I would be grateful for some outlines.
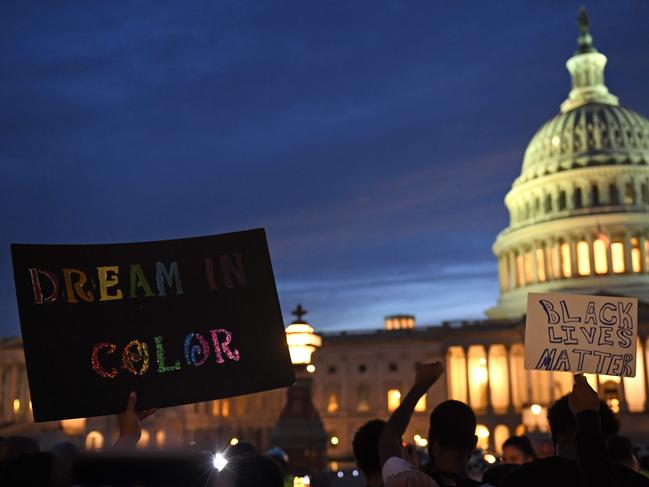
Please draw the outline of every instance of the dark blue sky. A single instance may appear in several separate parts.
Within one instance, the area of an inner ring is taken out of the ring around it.
[[[497,298],[496,264],[489,248],[497,233],[508,224],[502,199],[519,170],[526,143],[541,124],[556,113],[570,86],[564,62],[576,48],[578,2],[560,0],[529,2],[356,1],[38,2],[22,0],[0,4],[0,249],[0,336],[19,334],[9,250],[10,242],[69,243],[136,241],[203,235],[262,226],[267,229],[284,314],[300,301],[312,312],[307,316],[319,330],[381,326],[384,314],[410,312],[426,325],[445,319],[478,318]],[[649,66],[648,1],[587,2],[595,45],[610,58],[606,82],[624,105],[649,115]]]

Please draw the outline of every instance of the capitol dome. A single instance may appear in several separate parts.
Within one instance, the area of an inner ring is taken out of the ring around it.
[[[590,102],[561,113],[542,126],[532,139],[525,152],[521,176],[515,181],[515,185],[561,171],[601,165],[644,165],[649,164],[649,120],[635,112],[618,105]]]
[[[593,47],[586,14],[582,9],[579,18],[580,33],[577,52],[565,63],[572,78],[572,88],[558,115],[543,125],[532,138],[525,152],[521,173],[506,196],[505,203],[510,215],[510,225],[499,234],[493,246],[499,264],[500,296],[497,305],[486,312],[492,318],[515,318],[525,313],[528,292],[547,292],[602,293],[631,296],[648,301],[649,294],[649,120],[637,113],[619,105],[618,98],[610,93],[603,79],[607,58]]]

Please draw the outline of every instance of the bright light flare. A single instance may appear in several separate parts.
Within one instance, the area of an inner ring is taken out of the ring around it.
[[[494,455],[490,454],[485,454],[483,458],[487,463],[492,464],[496,462],[496,459]]]
[[[213,458],[213,464],[214,468],[220,472],[221,471],[225,468],[228,462],[228,461],[222,453],[216,453]]]

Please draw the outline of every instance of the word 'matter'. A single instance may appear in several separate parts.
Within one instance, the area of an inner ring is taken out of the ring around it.
[[[124,346],[121,354],[116,354],[117,345],[107,342],[98,343],[92,348],[91,357],[92,369],[100,376],[107,379],[114,379],[120,372],[118,368],[125,370],[134,375],[144,375],[150,368],[149,345],[144,341],[134,339]],[[211,353],[210,342],[200,333],[190,332],[184,338],[184,356],[186,364],[196,367],[204,365],[208,360]],[[208,331],[214,354],[214,362],[221,365],[227,359],[239,362],[240,354],[236,348],[231,348],[232,333],[225,329],[213,329]],[[166,363],[165,352],[162,335],[154,337],[156,354],[157,372],[164,373],[181,370],[181,360],[176,360],[171,364]]]
[[[101,302],[144,297],[165,296],[171,293],[181,296],[184,292],[180,267],[177,261],[166,263],[158,261],[145,270],[141,264],[131,264],[126,266],[112,265],[97,266],[92,271],[73,268],[61,268],[59,274],[43,268],[29,268],[34,304],[54,303],[60,297],[66,298],[67,303],[92,302],[97,301]],[[209,257],[203,258],[202,266],[206,284],[210,291],[245,286],[246,282],[242,253],[220,254],[216,259]],[[59,284],[63,281],[63,287]]]

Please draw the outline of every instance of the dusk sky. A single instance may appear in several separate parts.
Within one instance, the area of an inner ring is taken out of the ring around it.
[[[577,1],[288,1],[64,2],[2,1],[0,20],[0,337],[20,334],[9,248],[10,243],[109,243],[199,236],[258,227],[266,228],[285,320],[298,302],[310,311],[306,318],[319,330],[379,328],[385,314],[413,313],[421,326],[446,319],[479,319],[498,297],[497,270],[490,244],[509,221],[502,199],[520,170],[524,149],[535,131],[559,110],[571,84],[564,63],[577,47]],[[608,57],[607,85],[625,106],[649,116],[649,1],[586,2],[595,46]]]

